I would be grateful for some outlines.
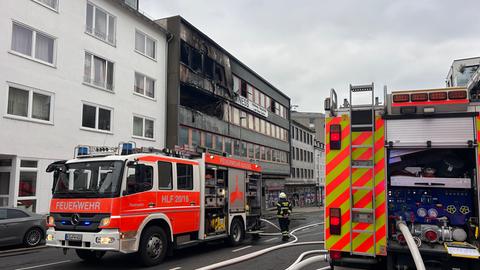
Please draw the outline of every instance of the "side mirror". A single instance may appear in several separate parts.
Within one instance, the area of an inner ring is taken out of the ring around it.
[[[325,111],[329,111],[331,108],[331,100],[329,97],[325,99],[324,104],[324,109]]]

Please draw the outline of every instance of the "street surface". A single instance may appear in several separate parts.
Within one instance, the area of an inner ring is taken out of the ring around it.
[[[18,270],[37,269],[144,269],[137,264],[135,255],[130,254],[126,255],[117,253],[107,253],[98,264],[90,265],[80,260],[72,249],[64,256],[61,249],[49,248],[38,248],[31,250],[21,250],[13,252],[0,253],[0,264],[2,269],[14,269]],[[195,269],[227,260],[277,245],[282,244],[280,236],[263,236],[259,241],[253,241],[247,238],[242,245],[235,247],[230,247],[221,241],[208,243],[175,251],[173,256],[167,258],[162,264],[148,269],[159,269],[182,270]],[[317,249],[323,249],[323,245],[306,245],[285,248],[273,251],[256,258],[226,267],[221,269],[236,270],[250,269],[267,270],[283,270],[295,261],[300,254],[306,251]],[[304,209],[298,209],[292,219],[291,229],[323,221],[323,212],[316,208]],[[323,226],[317,226],[297,232],[298,242],[319,241],[323,240]],[[303,269],[310,270],[317,269],[328,264],[324,262]],[[276,224],[276,220],[271,220]]]

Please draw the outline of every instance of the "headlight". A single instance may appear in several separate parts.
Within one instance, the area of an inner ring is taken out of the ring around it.
[[[53,216],[48,216],[47,219],[47,226],[52,227],[56,226],[55,225],[55,220]]]
[[[47,234],[46,240],[49,241],[55,240],[54,239],[54,235],[52,234]]]
[[[99,226],[102,227],[108,226],[109,225],[111,220],[110,217],[106,217],[106,218],[101,219]]]

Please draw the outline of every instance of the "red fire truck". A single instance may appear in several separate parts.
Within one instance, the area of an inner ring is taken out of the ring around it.
[[[47,170],[54,173],[53,196],[50,207],[50,214],[48,218],[47,245],[65,249],[74,249],[79,257],[85,260],[98,260],[108,251],[115,251],[123,253],[137,253],[142,263],[147,266],[160,263],[169,251],[209,240],[227,239],[233,246],[241,243],[246,233],[258,230],[260,225],[261,169],[259,165],[207,152],[197,156],[186,157],[178,152],[166,151],[159,153],[155,150],[135,148],[132,143],[124,143],[115,148],[83,146],[76,147],[76,159],[51,164]]]
[[[451,88],[411,90],[384,92],[385,104],[380,104],[374,95],[374,85],[350,85],[350,99],[345,99],[343,106],[337,105],[337,95],[333,89],[325,102],[326,116],[326,183],[325,244],[330,253],[332,267],[349,267],[367,269],[414,269],[423,263],[427,269],[480,269],[479,201],[479,169],[480,159],[478,147],[480,132],[479,102],[476,96],[471,96],[467,89],[461,87]]]

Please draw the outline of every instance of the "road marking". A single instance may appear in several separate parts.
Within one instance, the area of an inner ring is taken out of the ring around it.
[[[231,251],[233,252],[237,252],[242,250],[247,249],[253,246],[249,245],[247,245],[247,246],[233,250]]]
[[[177,267],[169,269],[170,270],[178,270],[182,268],[180,267]]]
[[[22,268],[18,268],[14,270],[24,270],[38,268],[48,266],[60,264],[64,263],[71,262],[71,260],[64,260],[66,261],[62,261],[51,263],[45,264],[33,266]]]
[[[40,249],[47,248],[47,246],[43,245],[44,246],[40,246],[29,248],[21,248],[6,250],[0,251],[0,254],[5,254],[17,252],[22,252],[27,251]]]
[[[265,242],[269,242],[280,239],[278,238],[272,238],[264,241]]]

